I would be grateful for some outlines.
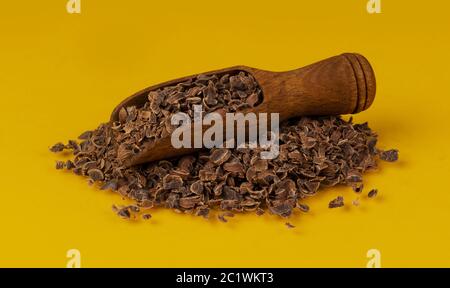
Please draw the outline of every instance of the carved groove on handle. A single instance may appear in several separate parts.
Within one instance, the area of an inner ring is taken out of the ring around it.
[[[372,104],[375,96],[375,90],[376,86],[374,73],[372,68],[366,58],[359,54],[355,53],[346,53],[343,54],[348,61],[352,66],[356,82],[357,88],[357,102],[355,108],[352,113],[354,114],[365,110]]]

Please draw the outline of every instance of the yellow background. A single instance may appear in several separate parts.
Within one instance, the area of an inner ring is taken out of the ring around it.
[[[105,266],[186,267],[267,267],[337,266],[366,267],[366,251],[373,248],[380,250],[382,267],[413,266],[450,266],[449,109],[450,46],[449,35],[449,1],[382,0],[382,14],[372,15],[366,12],[366,0],[322,1],[137,1],[82,0],[82,15],[70,15],[65,11],[66,0],[52,1],[3,1],[0,9],[0,82],[2,109],[0,115],[1,190],[0,227],[0,266],[43,266],[66,267],[66,250],[73,248],[81,250],[81,266],[86,267]],[[357,196],[346,187],[329,189],[308,201],[312,209],[311,214],[297,214],[290,220],[297,228],[289,231],[276,216],[238,215],[227,224],[174,213],[165,209],[154,210],[150,222],[129,223],[111,213],[111,204],[122,202],[118,195],[88,186],[85,179],[54,169],[56,159],[62,159],[47,150],[51,144],[73,138],[107,120],[113,107],[125,97],[151,84],[199,72],[241,64],[276,71],[292,69],[347,51],[363,53],[371,62],[377,75],[378,91],[373,107],[355,117],[357,123],[367,121],[378,134],[380,148],[399,148],[401,160],[397,163],[381,163],[379,172],[369,173],[365,179],[366,192],[371,188],[379,188],[379,197],[372,200],[361,198],[361,207],[328,210],[327,201],[341,194],[349,202]]]

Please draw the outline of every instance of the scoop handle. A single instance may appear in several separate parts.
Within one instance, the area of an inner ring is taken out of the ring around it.
[[[250,68],[252,73],[262,88],[264,97],[263,103],[254,109],[260,112],[280,113],[280,120],[301,116],[353,114],[367,109],[372,103],[375,97],[376,87],[375,75],[371,66],[364,56],[354,53],[344,53],[298,69],[284,72],[272,72]]]
[[[280,72],[267,71],[245,66],[238,66],[209,72],[205,74],[216,74],[220,75],[243,70],[253,75],[263,92],[263,101],[255,107],[244,109],[242,113],[252,112],[257,113],[279,113],[280,121],[299,116],[312,116],[352,114],[365,110],[371,105],[374,99],[376,90],[375,76],[370,64],[363,56],[355,53],[344,53],[295,70]],[[127,166],[178,156],[193,152],[195,149],[175,149],[171,144],[171,136],[166,136],[153,143],[147,143],[142,151],[126,161]],[[124,100],[114,110],[111,117],[111,121],[117,120],[120,109],[132,105],[142,106],[147,100],[147,92],[164,87],[182,82],[197,76],[193,75],[158,84],[140,91]]]

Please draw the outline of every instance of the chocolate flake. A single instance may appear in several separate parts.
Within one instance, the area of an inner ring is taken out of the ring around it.
[[[61,161],[56,161],[56,165],[55,166],[57,170],[59,170],[64,169],[65,165],[65,162]]]
[[[259,208],[257,208],[256,213],[259,217],[260,216],[264,214],[265,212],[263,209]]]
[[[296,227],[297,226],[295,226],[288,222],[285,223],[285,224],[287,228],[292,229]]]
[[[369,198],[373,198],[377,196],[378,192],[378,191],[377,189],[373,189],[368,192],[368,196]]]
[[[214,164],[219,165],[223,164],[225,162],[230,158],[231,154],[230,150],[226,149],[215,149],[211,154],[210,159]]]
[[[363,189],[364,185],[363,187],[363,183],[353,183],[352,186],[353,191],[357,193],[361,193]]]
[[[74,163],[70,160],[67,160],[65,164],[66,169],[69,170],[70,170],[76,167]]]
[[[113,191],[117,190],[117,182],[114,178],[113,180],[111,180],[107,182],[106,182],[102,185],[100,189],[103,190],[115,190]]]
[[[60,152],[61,152],[65,149],[65,145],[62,143],[58,143],[54,145],[50,148],[50,151],[55,153]]]
[[[398,160],[398,150],[394,149],[389,150],[380,152],[379,156],[381,160],[389,162],[394,162]]]
[[[104,177],[103,172],[99,169],[90,169],[87,174],[93,181],[100,181],[104,179]]]
[[[336,208],[343,207],[344,205],[344,198],[342,196],[338,196],[338,197],[329,202],[329,203],[328,207],[331,208]]]
[[[131,218],[131,214],[129,210],[128,211],[128,207],[123,207],[125,208],[118,209],[117,214],[120,217],[124,219],[129,219]]]
[[[163,185],[164,189],[170,190],[171,189],[178,189],[182,187],[183,183],[183,181],[181,177],[177,175],[166,175],[163,179]]]
[[[310,211],[310,207],[308,205],[301,203],[297,203],[297,208],[298,206],[299,210],[306,213]]]

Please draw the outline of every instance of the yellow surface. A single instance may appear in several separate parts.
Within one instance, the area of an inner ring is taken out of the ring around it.
[[[382,1],[382,14],[372,15],[366,12],[366,0],[324,1],[124,1],[82,0],[82,15],[70,15],[65,11],[66,0],[52,1],[3,1],[1,6],[0,85],[2,99],[0,141],[1,165],[0,266],[43,266],[66,267],[66,250],[74,248],[80,250],[82,267],[109,266],[181,267],[268,266],[274,267],[331,266],[366,267],[366,252],[372,248],[380,250],[382,267],[411,266],[450,266],[449,116],[450,110],[449,1]],[[53,166],[59,157],[50,153],[48,147],[58,141],[75,138],[82,132],[107,119],[113,107],[123,98],[148,85],[198,72],[240,64],[271,70],[293,69],[345,51],[362,53],[371,61],[377,74],[378,92],[373,107],[355,117],[356,122],[369,121],[371,127],[378,132],[380,148],[399,148],[401,159],[397,164],[382,163],[378,172],[368,174],[365,180],[366,189],[378,188],[380,197],[373,200],[362,198],[360,207],[330,210],[326,207],[329,200],[341,194],[349,201],[357,197],[347,188],[330,189],[308,201],[313,211],[308,215],[297,214],[290,220],[297,228],[289,231],[276,216],[239,215],[226,224],[178,214],[164,209],[155,210],[149,222],[131,223],[120,219],[111,212],[111,204],[122,202],[119,196],[87,185],[87,181],[68,172],[56,171]]]

